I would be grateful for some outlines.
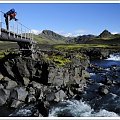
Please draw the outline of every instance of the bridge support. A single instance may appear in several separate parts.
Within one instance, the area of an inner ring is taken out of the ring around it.
[[[27,56],[25,57],[32,56],[30,57],[34,58],[35,49],[35,45],[37,45],[33,42],[28,43],[22,42],[18,42],[19,48],[23,56]]]

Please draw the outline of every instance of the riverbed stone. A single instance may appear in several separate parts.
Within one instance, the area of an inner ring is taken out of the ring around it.
[[[11,106],[13,108],[17,108],[22,104],[24,103],[18,100],[13,100]]]
[[[99,93],[104,95],[108,94],[109,91],[108,90],[106,86],[100,86],[99,89]]]

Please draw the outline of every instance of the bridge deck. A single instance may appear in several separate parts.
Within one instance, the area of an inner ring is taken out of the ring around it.
[[[1,30],[0,41],[4,41],[17,42],[21,42],[30,43],[31,41],[31,39],[27,37],[24,37],[22,34],[22,36],[17,34],[13,32],[10,32],[5,29],[2,28]]]

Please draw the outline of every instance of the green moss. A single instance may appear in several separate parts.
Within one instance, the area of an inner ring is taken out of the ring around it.
[[[52,62],[59,67],[61,66],[65,66],[67,64],[71,62],[71,60],[68,60],[70,59],[63,57],[65,56],[60,55],[54,56],[56,55],[50,55],[52,56],[48,56],[45,58],[47,61],[51,61]]]
[[[10,52],[5,50],[1,50],[0,53],[0,59],[4,57],[6,57],[4,56],[10,53]]]
[[[79,50],[81,48],[110,48],[114,47],[109,45],[103,44],[70,44],[68,45],[55,45],[54,48],[58,50],[65,51]]]

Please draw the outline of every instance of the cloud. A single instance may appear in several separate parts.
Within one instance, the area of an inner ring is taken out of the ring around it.
[[[110,33],[114,34],[119,34],[119,32],[115,32],[117,31],[113,32]]]
[[[62,30],[58,31],[54,30],[55,33],[62,35],[66,37],[74,37],[86,34],[86,31],[81,29],[77,30],[76,30],[72,32],[66,32]],[[43,31],[41,30],[32,29],[31,31],[35,34],[37,35],[41,33]]]
[[[37,35],[41,33],[43,31],[39,30],[34,29],[30,30],[35,34]]]
[[[74,37],[86,34],[86,31],[81,29],[80,30],[76,30],[72,32],[67,32],[61,31],[57,31],[57,33],[66,37]]]

